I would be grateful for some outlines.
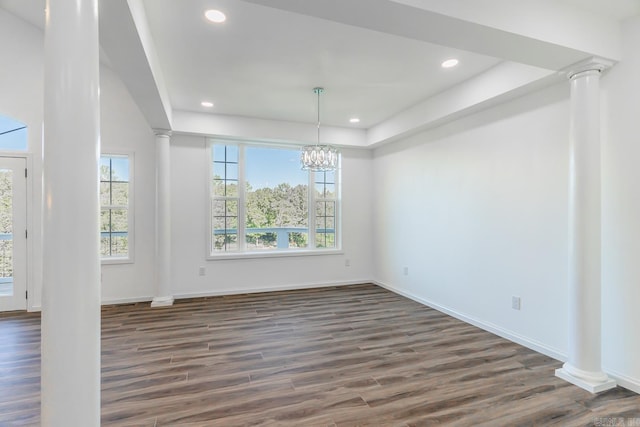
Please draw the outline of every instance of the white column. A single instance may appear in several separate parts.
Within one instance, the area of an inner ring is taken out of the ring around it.
[[[601,181],[600,127],[599,82],[601,71],[609,64],[592,60],[573,70],[569,75],[571,87],[569,190],[569,337],[568,359],[561,369],[556,370],[557,376],[591,392],[596,393],[615,387],[616,383],[603,372],[601,365]]]
[[[171,306],[174,301],[171,290],[171,215],[170,196],[171,192],[170,167],[170,142],[171,132],[164,130],[155,130],[156,134],[156,274],[157,284],[156,295],[151,303],[151,307]]]
[[[100,426],[100,270],[99,247],[99,169],[100,139],[98,0],[47,0],[44,53],[43,216],[43,269],[41,393],[41,422],[43,426]]]

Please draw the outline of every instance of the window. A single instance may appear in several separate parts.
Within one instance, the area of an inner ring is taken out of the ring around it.
[[[335,172],[317,172],[315,179],[316,198],[315,205],[315,211],[316,247],[320,248],[324,247],[329,248],[335,247],[336,243],[336,212],[337,200]]]
[[[103,260],[131,260],[132,242],[132,229],[131,198],[132,192],[130,155],[117,155],[105,154],[100,157],[100,199],[101,209],[100,232],[100,252]]]
[[[238,147],[214,145],[213,182],[212,219],[214,232],[213,241],[215,250],[233,251],[238,250],[239,198],[238,184],[239,154]]]
[[[5,116],[0,115],[0,150],[7,151],[27,151],[27,127],[22,123]]]
[[[338,191],[339,185],[336,172],[322,172],[316,173],[300,170],[300,149],[215,141],[212,144],[211,174],[210,235],[210,255],[217,255],[227,253],[263,253],[338,248]]]

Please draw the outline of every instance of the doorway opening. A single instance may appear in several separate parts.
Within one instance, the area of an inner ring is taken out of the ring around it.
[[[19,310],[26,310],[26,241],[27,237],[26,222],[26,157],[22,156],[18,157],[11,156],[10,152],[25,151],[27,147],[27,128],[24,124],[4,116],[0,116],[0,311]]]

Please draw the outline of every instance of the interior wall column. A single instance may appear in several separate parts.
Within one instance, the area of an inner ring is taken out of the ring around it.
[[[569,334],[568,359],[561,369],[556,370],[557,376],[594,394],[615,387],[616,383],[603,372],[601,365],[601,170],[599,81],[601,72],[612,64],[595,58],[574,68],[569,74],[571,89],[569,191],[569,304],[568,308]]]
[[[171,192],[170,159],[170,144],[171,132],[166,130],[155,130],[156,136],[156,276],[157,284],[156,295],[151,303],[152,307],[172,306],[174,299],[171,290],[171,213],[170,196]]]
[[[100,280],[99,229],[99,172],[100,138],[98,0],[48,0],[46,5],[44,56],[43,211],[43,293],[42,297],[41,422],[42,426],[100,426]]]

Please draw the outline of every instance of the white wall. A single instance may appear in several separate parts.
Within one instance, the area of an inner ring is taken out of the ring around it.
[[[623,60],[608,72],[602,80],[602,93],[604,108],[602,157],[603,161],[602,222],[603,238],[602,291],[603,313],[603,364],[606,371],[615,375],[620,383],[640,393],[640,342],[638,330],[640,326],[640,191],[640,82],[638,78],[640,74],[640,16],[626,22],[623,28]]]
[[[375,278],[380,284],[563,360],[567,350],[567,221],[569,86],[566,82],[402,141],[398,144],[376,150],[374,157],[375,213]],[[638,136],[640,132],[640,56],[636,47],[640,45],[640,16],[627,21],[623,27],[623,60],[602,76],[602,327],[603,368],[623,386],[640,393],[640,341],[638,337],[640,289],[640,198],[638,194],[640,147]],[[510,308],[513,295],[522,297],[522,308],[519,312]],[[402,274],[404,266],[409,267],[409,275]]]
[[[149,300],[154,296],[155,286],[155,135],[146,123],[145,119],[120,79],[109,69],[101,67],[100,75],[101,93],[101,152],[115,154],[122,153],[132,155],[134,160],[134,174],[133,178],[134,192],[133,204],[134,224],[134,250],[132,263],[102,265],[102,302],[108,303]]]
[[[42,185],[41,181],[42,169],[42,131],[43,109],[43,43],[42,32],[0,9],[0,49],[3,59],[0,68],[0,114],[17,120],[27,125],[28,145],[28,154],[31,164],[28,192],[30,196],[27,215],[29,232],[28,247],[29,252],[27,280],[27,288],[29,293],[28,308],[33,309],[40,306],[42,275],[41,203]]]
[[[172,139],[173,216],[174,256],[173,273],[174,293],[179,296],[206,294],[245,292],[253,290],[350,283],[371,280],[372,265],[371,222],[371,152],[353,149],[344,151],[343,158],[343,242],[344,254],[227,261],[205,261],[206,251],[207,157],[204,151],[204,137],[174,135]],[[101,147],[103,153],[128,153],[134,156],[134,181],[135,243],[134,262],[122,264],[102,264],[102,301],[108,303],[151,300],[155,292],[155,137],[122,81],[110,69],[101,66]],[[29,128],[29,152],[33,165],[31,175],[32,183],[29,214],[31,219],[29,266],[29,310],[40,309],[43,283],[41,261],[42,144],[41,140],[43,85],[43,34],[41,30],[20,20],[0,9],[0,46],[5,57],[18,59],[4,62],[0,70],[0,113],[25,123]],[[198,275],[199,266],[205,266],[208,275],[203,277]],[[345,259],[350,259],[351,267],[345,267]],[[73,167],[73,159],[69,159],[69,167]]]
[[[372,160],[370,152],[353,149],[343,150],[343,254],[243,260],[206,261],[207,160],[204,137],[177,135],[172,136],[173,293],[178,296],[222,294],[295,287],[358,282],[376,279],[379,283],[562,359],[567,349],[567,226],[568,82],[532,94],[376,150]],[[640,112],[640,54],[640,17],[624,24],[624,59],[603,77],[603,366],[625,386],[640,392],[640,344],[636,329],[640,322],[640,264],[636,259],[640,251],[640,200],[638,196]],[[101,67],[101,136],[103,151],[128,151],[135,155],[135,263],[103,266],[102,296],[105,302],[148,300],[154,296],[155,150],[153,134],[121,81],[110,70]],[[41,214],[42,32],[0,10],[0,47],[5,57],[20,59],[4,62],[0,69],[0,112],[29,126],[29,154],[31,163],[29,265],[29,309],[39,309],[42,283]],[[511,310],[511,296],[522,297],[522,310]],[[197,275],[200,266],[205,266],[206,276]]]
[[[549,354],[560,355],[565,353],[567,345],[567,246],[568,84],[553,87],[463,119],[431,132],[419,134],[394,145],[376,150],[374,159],[375,217],[375,278],[379,283],[518,340],[524,341]],[[511,308],[511,296],[521,296],[522,306],[520,312]],[[404,275],[404,267],[408,267],[408,275]]]
[[[124,151],[134,153],[135,157],[136,236],[135,263],[131,264],[103,266],[102,296],[104,302],[151,299],[154,290],[153,265],[154,249],[155,157],[154,136],[137,107],[117,76],[102,65],[101,72],[101,142],[103,151]],[[42,190],[42,131],[43,109],[43,31],[20,20],[0,9],[0,50],[5,58],[0,69],[0,114],[11,117],[28,125],[28,153],[31,163],[28,214],[29,223],[28,256],[28,287],[29,293],[28,310],[39,310],[41,305],[42,285],[47,281],[42,276],[42,232],[41,228]],[[73,167],[73,159],[69,159],[69,168]],[[69,214],[73,215],[73,207],[69,207]]]
[[[171,142],[172,210],[172,291],[175,296],[209,295],[295,288],[311,286],[356,283],[371,280],[371,152],[353,149],[343,151],[343,204],[342,208],[343,242],[344,255],[316,255],[259,259],[207,260],[207,200],[208,160],[205,137],[174,135]],[[205,266],[206,276],[200,276],[198,269]],[[345,267],[345,259],[350,259],[351,267]]]

